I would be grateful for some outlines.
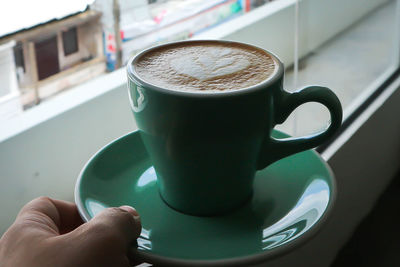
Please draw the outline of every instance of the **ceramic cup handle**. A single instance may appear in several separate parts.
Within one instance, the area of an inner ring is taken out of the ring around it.
[[[259,158],[257,169],[262,169],[274,162],[285,157],[317,146],[328,140],[336,131],[340,127],[342,120],[342,109],[341,104],[337,96],[328,88],[319,86],[309,86],[299,91],[292,93],[285,92],[278,101],[275,111],[275,124],[282,124],[292,112],[299,106],[308,102],[316,102],[322,104],[327,107],[330,113],[331,121],[330,125],[326,130],[309,136],[279,140],[272,137],[268,140],[268,136],[266,139]]]

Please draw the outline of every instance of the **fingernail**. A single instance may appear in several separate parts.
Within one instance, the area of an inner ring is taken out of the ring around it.
[[[122,205],[124,206],[120,206],[120,209],[124,210],[128,212],[133,216],[136,221],[140,221],[140,217],[138,213],[135,208],[132,207],[127,205]]]
[[[127,205],[122,205],[124,206],[120,206],[120,208],[126,211],[131,212],[137,213],[136,209],[132,207]]]

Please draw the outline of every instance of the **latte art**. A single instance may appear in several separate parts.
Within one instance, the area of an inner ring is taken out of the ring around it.
[[[248,87],[260,83],[272,75],[275,69],[275,63],[272,57],[262,50],[252,47],[246,45],[216,42],[207,42],[201,43],[197,42],[193,44],[188,43],[176,44],[159,48],[144,54],[137,60],[134,66],[139,76],[147,82],[163,88],[183,91],[190,90],[234,90]]]
[[[251,63],[244,57],[240,55],[233,55],[232,57],[232,52],[230,48],[217,48],[204,54],[195,54],[187,55],[183,57],[178,57],[171,60],[170,65],[176,72],[180,74],[184,74],[202,81],[230,74],[233,74],[237,72],[247,68]]]

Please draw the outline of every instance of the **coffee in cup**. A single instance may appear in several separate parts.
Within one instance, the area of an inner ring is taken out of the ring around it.
[[[224,43],[196,42],[194,43],[177,43],[173,45],[159,47],[143,55],[135,62],[134,67],[137,73],[142,79],[160,87],[181,91],[237,90],[255,85],[265,80],[272,75],[276,69],[276,63],[273,57],[263,50],[237,43]]]

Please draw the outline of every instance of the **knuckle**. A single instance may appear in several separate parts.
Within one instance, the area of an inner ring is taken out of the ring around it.
[[[46,196],[39,196],[41,197],[36,197],[38,198],[34,199],[34,201],[47,202],[51,202],[51,201],[50,197]]]
[[[51,199],[47,196],[40,196],[35,199],[42,200],[44,200],[47,201]]]
[[[45,207],[52,207],[52,202],[50,198],[46,196],[40,196],[30,201],[23,206],[19,212],[17,218],[19,218],[27,214],[30,214],[37,211],[39,208],[39,210]]]

